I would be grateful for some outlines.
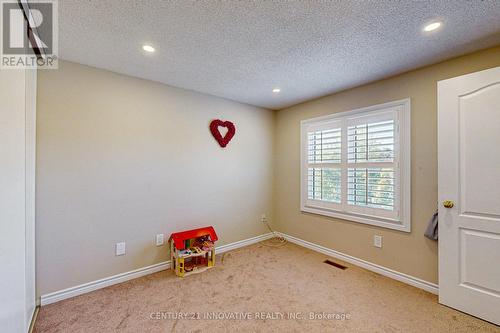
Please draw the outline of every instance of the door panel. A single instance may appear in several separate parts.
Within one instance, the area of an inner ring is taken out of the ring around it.
[[[500,270],[490,263],[500,263],[500,234],[465,229],[461,229],[461,241],[460,248],[462,251],[460,254],[460,270],[461,274],[460,283],[470,287],[482,289],[500,297]],[[484,255],[489,253],[490,256]]]
[[[478,90],[470,94],[459,97],[459,124],[460,158],[461,208],[463,213],[491,214],[500,217],[500,186],[495,186],[500,184],[500,155],[498,149],[500,126],[500,118],[498,114],[498,96],[500,96],[500,84],[494,84]]]
[[[439,211],[439,302],[500,325],[500,121],[500,67],[438,82],[438,125],[439,199],[441,203],[447,200],[454,202],[454,206],[447,208],[440,204]]]

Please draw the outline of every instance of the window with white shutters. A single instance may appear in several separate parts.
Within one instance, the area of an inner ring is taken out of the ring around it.
[[[409,99],[314,119],[302,121],[301,128],[302,133],[301,210],[406,231],[410,231],[410,193],[409,189],[410,165],[409,154],[410,134],[410,105]]]
[[[308,157],[308,199],[315,200],[323,201],[327,203],[341,203],[341,172],[340,168],[341,158],[341,132],[340,123],[332,123],[326,130],[318,129],[307,133]]]

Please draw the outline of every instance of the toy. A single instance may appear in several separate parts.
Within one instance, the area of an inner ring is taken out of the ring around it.
[[[169,241],[170,243],[171,268],[177,276],[183,277],[191,274],[203,272],[207,269],[214,267],[215,263],[215,247],[214,243],[218,238],[213,227],[209,226],[204,228],[195,229],[171,234]]]

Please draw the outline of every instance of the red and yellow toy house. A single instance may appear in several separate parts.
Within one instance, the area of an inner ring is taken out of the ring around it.
[[[215,266],[215,243],[218,239],[213,226],[206,227],[180,232],[172,233],[169,240],[170,244],[171,258],[171,267],[177,276],[183,277],[192,274],[202,272],[210,268]]]

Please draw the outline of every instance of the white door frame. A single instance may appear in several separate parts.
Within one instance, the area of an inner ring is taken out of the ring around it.
[[[40,304],[36,299],[36,264],[35,241],[36,235],[35,231],[36,201],[36,116],[37,78],[37,69],[26,70],[25,95],[26,93],[25,112],[25,173],[26,171],[25,186],[26,190],[25,197],[25,226],[26,248],[25,257],[26,271],[25,275],[26,289],[26,324],[28,328],[33,320],[36,306]]]

